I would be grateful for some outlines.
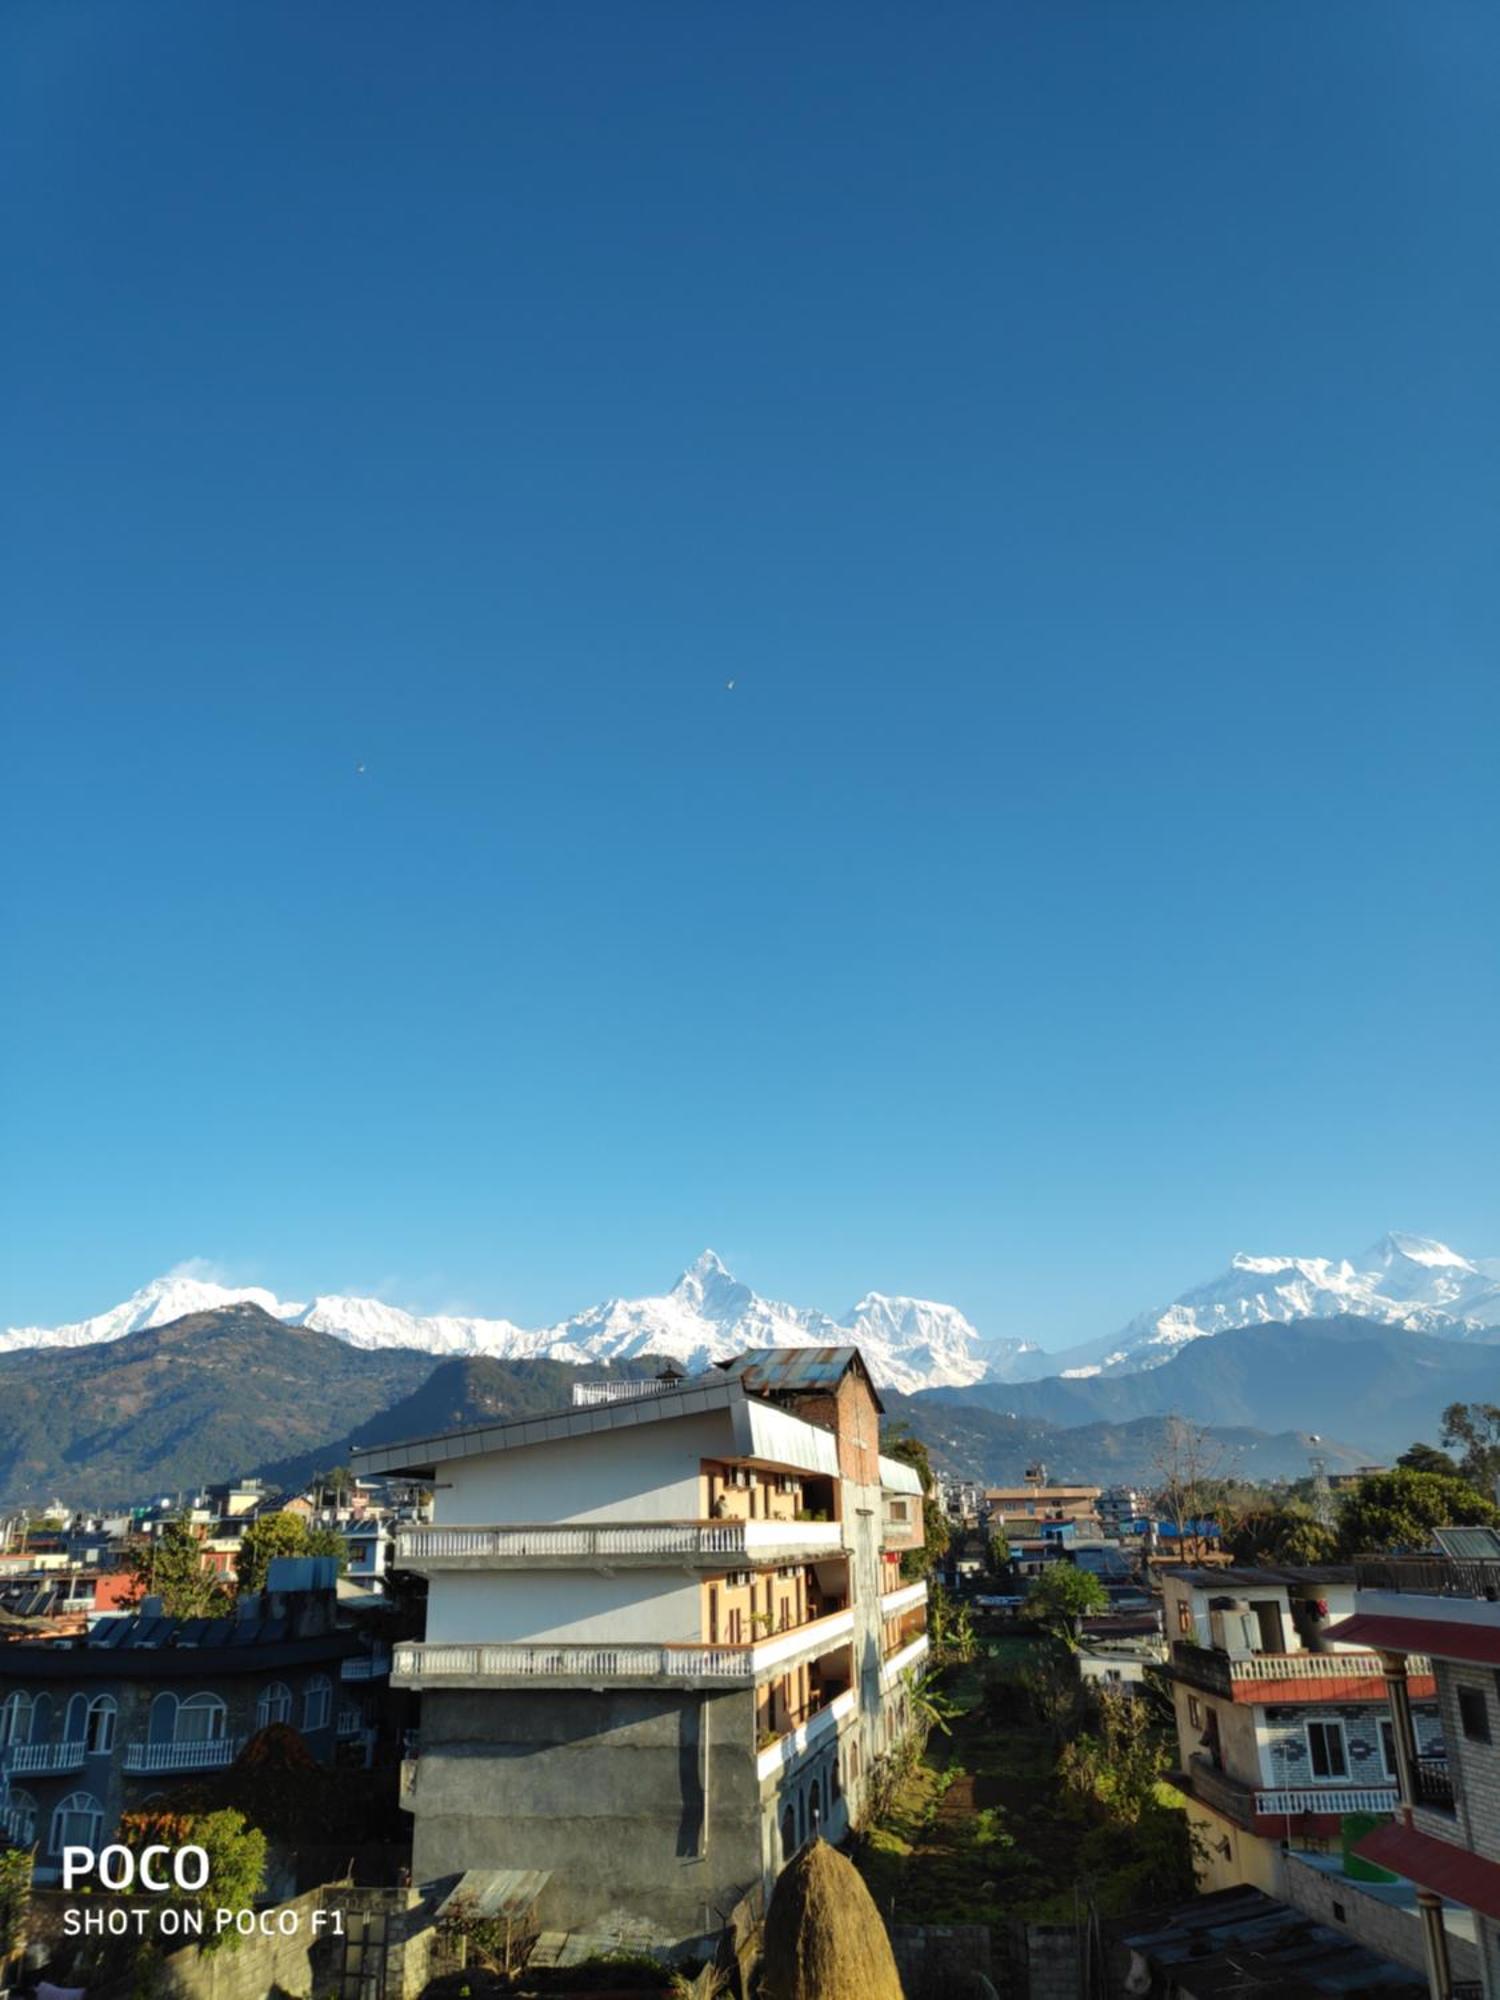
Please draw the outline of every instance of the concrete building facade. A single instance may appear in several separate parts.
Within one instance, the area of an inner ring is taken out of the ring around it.
[[[816,1830],[837,1838],[856,1818],[872,1774],[912,1723],[907,1674],[926,1657],[926,1583],[901,1581],[900,1552],[923,1542],[921,1485],[912,1468],[879,1454],[879,1403],[856,1349],[772,1349],[629,1397],[357,1454],[361,1473],[400,1471],[433,1481],[434,1522],[402,1531],[396,1561],[430,1579],[425,1639],[396,1649],[394,1680],[421,1693],[420,1734],[403,1775],[403,1801],[414,1814],[414,1877],[431,1883],[475,1869],[550,1870],[540,1914],[549,1927],[621,1922],[669,1943],[713,1933],[747,1890],[770,1889],[780,1868]]]

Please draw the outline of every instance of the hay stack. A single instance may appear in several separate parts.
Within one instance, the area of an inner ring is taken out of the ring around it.
[[[819,1838],[806,1845],[779,1876],[766,1917],[762,1985],[763,2000],[902,2000],[902,1991],[887,1933],[869,1891],[852,1863]]]

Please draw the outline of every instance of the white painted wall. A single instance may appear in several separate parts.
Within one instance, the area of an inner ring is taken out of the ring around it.
[[[701,1582],[676,1570],[629,1569],[613,1573],[544,1571],[468,1572],[434,1574],[430,1582],[425,1638],[439,1643],[700,1643],[702,1639]]]
[[[440,1525],[493,1525],[626,1520],[689,1520],[701,1518],[698,1461],[736,1456],[729,1412],[720,1411],[646,1423],[451,1461],[441,1467],[435,1499],[435,1521]]]

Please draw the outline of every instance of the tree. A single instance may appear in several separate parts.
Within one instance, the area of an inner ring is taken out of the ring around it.
[[[196,1891],[174,1887],[162,1895],[153,1895],[153,1908],[166,1905],[208,1912],[201,1949],[206,1953],[238,1944],[240,1936],[233,1924],[220,1929],[210,1914],[221,1909],[251,1910],[262,1887],[268,1845],[263,1832],[248,1825],[240,1812],[226,1809],[202,1815],[142,1810],[121,1816],[120,1841],[138,1857],[147,1846],[159,1845],[172,1849],[191,1844],[204,1848],[210,1865],[205,1885]]]
[[[214,1571],[204,1565],[202,1544],[199,1535],[186,1517],[173,1518],[149,1543],[130,1552],[126,1566],[132,1581],[128,1602],[135,1606],[148,1596],[160,1597],[168,1617],[187,1618],[222,1615],[229,1607],[231,1597]]]
[[[259,1516],[243,1533],[237,1560],[238,1589],[246,1594],[265,1590],[270,1561],[277,1557],[332,1555],[339,1559],[341,1572],[347,1563],[347,1544],[333,1529],[311,1530],[300,1515],[283,1512]]]
[[[933,1662],[939,1666],[966,1663],[973,1660],[978,1646],[971,1613],[968,1605],[957,1605],[938,1582],[929,1584],[928,1625]]]
[[[1396,1461],[1398,1468],[1456,1476],[1459,1472],[1458,1464],[1449,1453],[1423,1441],[1415,1441]]]
[[[888,1429],[881,1443],[885,1454],[914,1468],[920,1477],[923,1497],[924,1544],[921,1548],[902,1551],[901,1574],[905,1581],[924,1577],[948,1549],[950,1534],[947,1518],[936,1491],[936,1484],[926,1445],[902,1424]]]
[[[1338,1549],[1336,1532],[1302,1510],[1290,1507],[1266,1508],[1243,1516],[1226,1539],[1225,1547],[1235,1562],[1250,1565],[1266,1562],[1296,1566],[1330,1562]]]
[[[996,1531],[990,1535],[988,1543],[989,1568],[992,1574],[1000,1575],[1009,1567],[1011,1560],[1011,1550],[1008,1538],[1003,1531]]]
[[[1433,1530],[1444,1525],[1500,1525],[1500,1510],[1459,1477],[1401,1467],[1367,1476],[1340,1504],[1339,1550],[1347,1556],[1369,1552],[1420,1552],[1431,1545]]]
[[[1108,1609],[1108,1598],[1100,1579],[1092,1572],[1065,1561],[1056,1561],[1049,1564],[1033,1582],[1028,1590],[1024,1609],[1027,1617],[1070,1646],[1076,1646],[1079,1621],[1085,1616]]]
[[[1443,1411],[1441,1435],[1444,1445],[1464,1448],[1459,1470],[1487,1499],[1493,1499],[1500,1479],[1500,1405],[1476,1402],[1471,1404],[1455,1402]]]
[[[925,1735],[934,1726],[946,1735],[951,1733],[951,1720],[963,1712],[961,1707],[941,1689],[939,1673],[930,1669],[920,1674],[910,1669],[903,1676],[914,1719]]]
[[[1177,1414],[1166,1415],[1162,1439],[1150,1462],[1158,1482],[1156,1505],[1175,1528],[1178,1548],[1185,1562],[1199,1560],[1203,1551],[1203,1538],[1195,1526],[1207,1516],[1215,1494],[1222,1485],[1220,1477],[1221,1453],[1208,1431]]]

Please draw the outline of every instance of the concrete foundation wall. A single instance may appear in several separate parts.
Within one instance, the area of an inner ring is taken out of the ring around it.
[[[1344,1930],[1374,1951],[1422,1974],[1426,1970],[1421,1922],[1415,1909],[1384,1902],[1358,1881],[1328,1873],[1304,1862],[1294,1851],[1283,1856],[1283,1899],[1331,1928]],[[1475,1943],[1455,1933],[1450,1923],[1448,1930],[1449,1967],[1457,1981],[1480,1980],[1480,1955]]]
[[[543,1924],[570,1928],[608,1917],[644,1922],[664,1941],[692,1938],[719,1928],[723,1916],[762,1876],[759,1793],[755,1770],[753,1696],[748,1689],[705,1695],[652,1690],[575,1690],[507,1692],[429,1691],[424,1696],[421,1749],[409,1803],[414,1811],[414,1876],[424,1884],[477,1867],[552,1869],[555,1875],[538,1909]]]

